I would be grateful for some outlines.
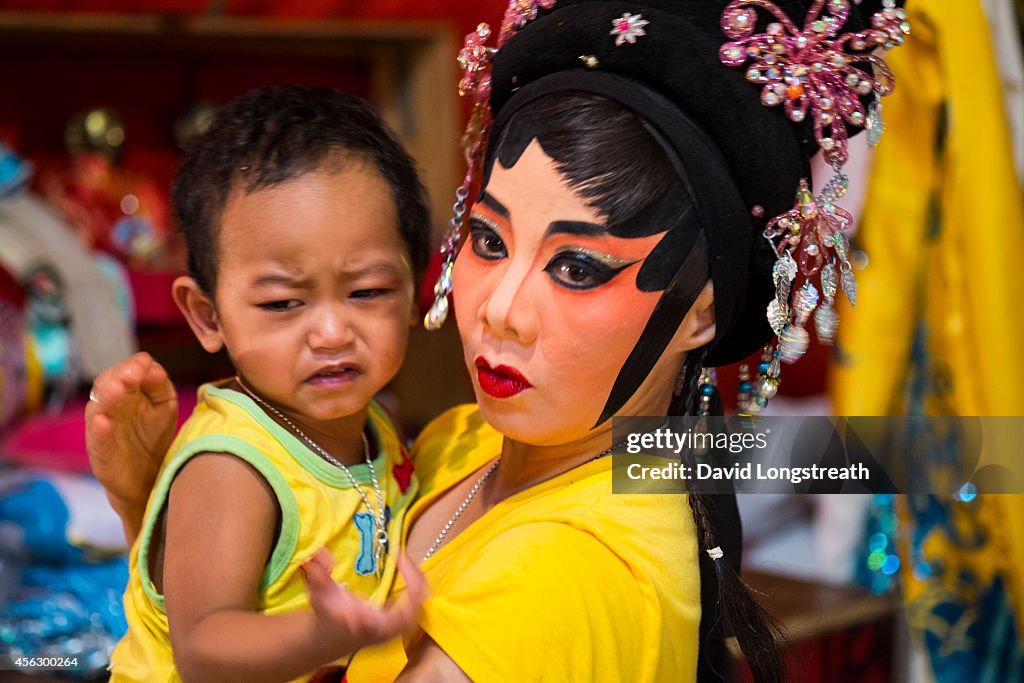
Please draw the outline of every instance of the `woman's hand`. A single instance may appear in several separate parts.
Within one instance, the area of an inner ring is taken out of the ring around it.
[[[333,558],[327,549],[321,549],[303,565],[303,573],[319,635],[329,656],[334,659],[365,646],[385,641],[413,630],[427,593],[426,580],[421,570],[403,553],[398,553],[396,564],[406,583],[405,596],[396,602],[390,602],[382,607],[371,606],[331,579],[330,571],[333,566]]]
[[[148,353],[137,353],[132,357],[104,371],[95,380],[86,410],[86,444],[93,473],[104,487],[111,504],[122,520],[127,540],[132,543],[140,528],[144,509],[161,464],[173,437],[178,413],[176,392],[164,369]]]

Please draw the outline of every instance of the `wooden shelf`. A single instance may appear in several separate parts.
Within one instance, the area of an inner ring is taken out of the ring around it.
[[[68,13],[0,11],[0,58],[38,51],[87,54],[96,52],[185,58],[257,55],[280,55],[286,58],[311,58],[365,61],[370,75],[371,92],[369,96],[418,162],[434,206],[435,237],[448,220],[447,211],[460,171],[457,167],[459,131],[455,67],[456,41],[449,25],[430,21],[302,20],[214,16],[185,17],[154,14]]]

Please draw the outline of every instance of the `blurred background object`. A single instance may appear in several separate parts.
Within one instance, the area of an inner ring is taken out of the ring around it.
[[[872,261],[858,276],[861,285],[860,306],[841,331],[830,387],[836,413],[846,415],[1024,415],[1024,369],[1019,360],[1024,327],[1019,298],[1024,288],[1024,271],[1017,262],[1024,251],[1024,208],[1019,171],[1022,154],[1021,25],[1009,0],[980,3],[957,0],[908,0],[907,11],[915,34],[902,51],[894,51],[888,61],[900,86],[886,104],[887,134],[876,155],[859,239]],[[1016,495],[975,496],[950,494],[877,500],[865,577],[875,592],[894,592],[903,598],[913,646],[921,655],[907,678],[945,682],[968,680],[1024,681],[1024,497]],[[936,473],[961,442],[955,434],[908,434],[906,448],[929,442]]]

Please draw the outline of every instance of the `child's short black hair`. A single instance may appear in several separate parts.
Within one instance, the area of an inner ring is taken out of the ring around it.
[[[371,106],[360,98],[331,89],[294,86],[273,86],[253,90],[235,99],[219,112],[210,128],[193,148],[174,180],[171,195],[172,210],[187,244],[189,273],[203,291],[212,296],[216,285],[219,221],[227,200],[236,188],[248,193],[280,184],[321,167],[329,159],[333,164],[339,155],[351,154],[372,164],[390,186],[398,211],[400,233],[408,248],[417,286],[429,259],[429,211],[426,193],[409,154]]]

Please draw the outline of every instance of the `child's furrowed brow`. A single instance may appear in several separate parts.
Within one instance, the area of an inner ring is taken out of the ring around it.
[[[353,278],[364,277],[382,277],[396,279],[400,279],[407,273],[408,267],[404,268],[399,264],[387,262],[377,262],[364,267],[356,268],[345,274]]]
[[[308,286],[309,282],[307,278],[303,278],[280,274],[265,274],[257,277],[251,284],[252,287],[264,287],[281,286],[295,288],[299,288]]]

